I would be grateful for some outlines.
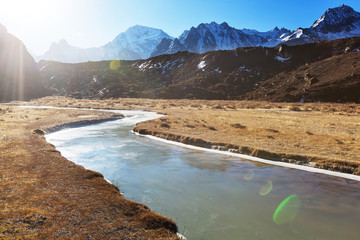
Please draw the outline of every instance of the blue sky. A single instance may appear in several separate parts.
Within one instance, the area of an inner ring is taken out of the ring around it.
[[[93,0],[0,0],[0,22],[7,27],[8,31],[22,40],[30,51],[36,54],[43,54],[49,47],[52,42],[65,39],[72,45],[84,48],[101,46],[112,40],[117,35],[132,26],[138,24],[162,29],[170,35],[177,37],[185,30],[204,22],[206,23],[214,21],[221,23],[225,21],[231,26],[239,29],[248,28],[266,31],[276,26],[283,27],[293,30],[299,27],[308,27],[329,8],[337,7],[343,3],[352,7],[357,11],[360,11],[360,0],[304,0],[300,1],[296,0],[269,0],[224,0],[220,1],[210,0],[206,1],[198,0]]]

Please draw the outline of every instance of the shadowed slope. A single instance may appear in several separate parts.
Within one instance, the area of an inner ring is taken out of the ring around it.
[[[40,73],[34,60],[28,52],[21,41],[7,32],[4,26],[0,25],[0,101],[19,100],[23,100],[45,96],[46,94],[45,88],[42,86]]]

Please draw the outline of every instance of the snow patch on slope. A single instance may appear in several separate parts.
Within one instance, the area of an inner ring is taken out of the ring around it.
[[[283,62],[287,61],[291,59],[291,57],[285,58],[279,56],[275,56],[275,59],[279,61]]]
[[[201,61],[197,66],[198,69],[202,69],[204,72],[204,68],[206,67],[206,62],[205,61]]]

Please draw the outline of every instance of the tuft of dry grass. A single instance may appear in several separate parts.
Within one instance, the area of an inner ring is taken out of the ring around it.
[[[247,127],[239,123],[234,123],[236,124],[231,124],[232,127],[240,129],[244,129]]]

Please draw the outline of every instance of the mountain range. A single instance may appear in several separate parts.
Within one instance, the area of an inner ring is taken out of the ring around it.
[[[34,56],[37,61],[44,59],[45,60],[51,60],[69,63],[73,63],[91,61],[96,61],[116,59],[124,59],[128,60],[143,59],[149,58],[152,52],[162,39],[174,39],[161,30],[153,28],[136,25],[121,33],[108,43],[103,46],[83,49],[69,45],[66,40],[62,39],[57,43],[52,43],[49,50],[43,56]]]
[[[360,102],[360,64],[359,60],[360,36],[335,40],[317,42],[291,46],[283,45],[279,47],[243,47],[232,50],[211,51],[202,54],[186,52],[180,52],[173,54],[166,54],[143,60],[120,60],[115,68],[112,61],[88,62],[73,64],[50,61],[41,61],[39,65],[42,78],[45,85],[59,95],[90,99],[103,99],[125,97],[135,98],[180,99],[213,99],[256,100],[306,102],[326,101],[331,102]]]
[[[226,23],[218,24],[214,22],[207,24],[201,24],[197,27],[184,32],[180,37],[172,41],[166,40],[162,40],[161,45],[155,49],[151,56],[156,56],[164,54],[171,54],[180,51],[186,51],[198,53],[203,53],[208,51],[221,50],[230,50],[239,47],[252,47],[257,46],[274,47],[282,44],[291,45],[295,45],[326,40],[332,40],[349,37],[360,36],[360,13],[348,6],[343,4],[335,8],[329,9],[317,20],[313,24],[310,28],[299,28],[293,31],[283,28],[279,29],[278,27],[266,32],[260,32],[256,30],[248,29],[239,30],[231,27]]]
[[[101,47],[83,49],[71,46],[64,39],[57,43],[53,43],[50,48],[44,55],[35,57],[38,62],[40,59],[72,63],[91,61],[96,61],[117,59],[126,60],[145,59],[164,54],[172,54],[181,51],[187,51],[197,53],[220,50],[229,50],[241,47],[247,47],[262,46],[269,47],[278,46],[282,44],[293,45],[326,40],[331,40],[355,36],[360,36],[360,13],[348,6],[342,4],[341,6],[329,9],[308,28],[299,28],[293,31],[283,28],[276,27],[270,31],[262,32],[251,29],[237,29],[230,26],[225,22],[220,24],[215,22],[198,24],[199,25],[183,32],[179,37],[174,39],[163,31],[158,29],[137,25],[120,34],[112,41]]]

